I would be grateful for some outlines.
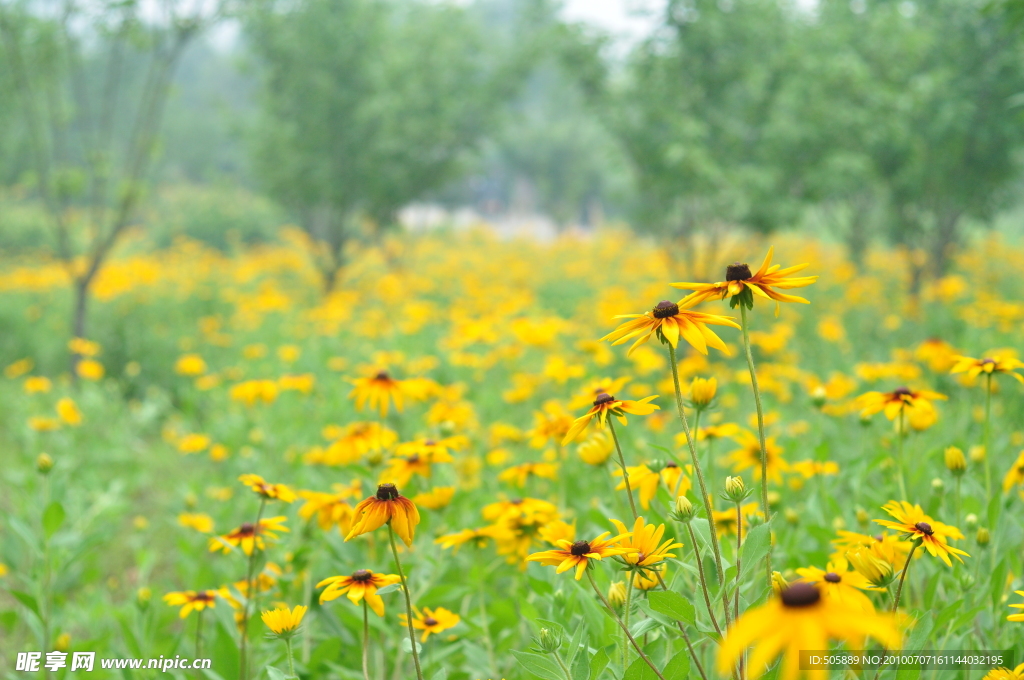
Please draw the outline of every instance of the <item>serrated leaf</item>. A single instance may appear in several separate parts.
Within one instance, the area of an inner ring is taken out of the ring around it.
[[[692,604],[676,591],[649,591],[648,600],[651,609],[679,621],[692,625],[695,620],[695,610]]]
[[[43,513],[42,522],[45,535],[47,539],[59,530],[65,519],[66,514],[62,504],[58,501],[52,501],[46,508]]]
[[[545,680],[565,680],[561,670],[555,662],[542,655],[532,653],[513,650],[512,653],[523,668],[530,673]]]

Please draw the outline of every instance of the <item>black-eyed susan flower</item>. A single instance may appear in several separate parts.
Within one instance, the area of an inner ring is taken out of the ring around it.
[[[1004,492],[1008,492],[1016,485],[1024,485],[1024,449],[1019,454],[1016,460],[1010,468],[1004,478],[1003,483],[1003,488]]]
[[[262,611],[261,616],[263,621],[276,637],[283,638],[292,636],[297,632],[308,607],[296,604],[295,608],[279,607],[269,611]]]
[[[386,524],[390,525],[407,546],[412,546],[415,528],[421,519],[414,503],[400,494],[394,483],[379,484],[376,493],[360,502],[354,509],[354,524],[344,539],[347,541],[356,536],[373,531]]]
[[[694,377],[690,389],[689,401],[694,408],[701,409],[707,408],[715,398],[717,390],[717,379],[714,377],[707,379],[699,377]]]
[[[1024,662],[1013,669],[1002,667],[991,669],[981,680],[1024,680]]]
[[[766,604],[746,611],[727,632],[717,656],[718,671],[723,676],[729,674],[737,660],[753,645],[747,666],[753,675],[760,675],[775,658],[782,654],[781,680],[795,680],[800,674],[800,652],[806,650],[828,650],[830,640],[847,640],[851,649],[863,649],[863,641],[869,637],[881,642],[887,649],[899,649],[902,639],[894,616],[865,611],[848,605],[838,599],[823,597],[818,587],[805,582],[795,582]],[[823,669],[808,671],[809,676],[817,680],[827,680],[829,672]]]
[[[413,628],[424,631],[420,641],[425,642],[431,634],[438,634],[459,624],[461,620],[460,616],[442,607],[433,609],[425,607],[421,610],[416,609],[412,624]],[[403,626],[408,626],[408,617],[404,614],[398,614]]]
[[[661,408],[657,405],[649,403],[659,395],[649,396],[637,401],[629,400],[619,400],[611,395],[603,393],[598,395],[589,411],[575,420],[562,441],[563,446],[571,441],[584,431],[593,418],[597,417],[599,423],[604,426],[609,415],[614,415],[624,426],[628,422],[624,414],[647,415]]]
[[[689,477],[674,463],[669,463],[658,473],[645,464],[634,466],[627,466],[626,471],[631,489],[635,489],[638,493],[641,506],[645,510],[649,509],[652,501],[656,497],[659,486],[663,483],[672,497],[685,494],[690,490],[692,483]],[[610,473],[615,477],[623,478],[622,468],[617,468]],[[616,486],[616,490],[626,490],[626,480],[622,479]]]
[[[59,418],[66,424],[72,426],[77,426],[82,423],[83,417],[76,403],[70,398],[65,397],[58,400],[55,408]]]
[[[529,444],[535,448],[542,448],[550,442],[561,442],[573,425],[573,418],[557,400],[548,400],[542,406],[542,410],[534,412],[535,426],[529,432]]]
[[[433,541],[444,549],[449,549],[454,548],[453,552],[457,552],[462,545],[472,542],[476,547],[481,548],[485,547],[492,538],[489,528],[477,529],[469,529],[467,528],[455,533],[443,535]]]
[[[387,586],[400,583],[401,579],[399,575],[377,573],[363,568],[354,572],[349,576],[338,576],[330,577],[319,582],[317,588],[327,586],[320,596],[319,600],[321,604],[334,600],[344,594],[355,606],[364,600],[370,609],[379,616],[384,616],[384,601],[376,591]]]
[[[250,523],[245,523],[227,534],[211,538],[209,542],[210,551],[222,550],[225,554],[229,553],[232,547],[239,547],[246,556],[251,555],[254,549],[262,550],[266,549],[266,541],[277,539],[277,532],[286,532],[290,530],[284,524],[287,519],[284,515],[270,518],[261,519],[258,524]]]
[[[852,567],[870,583],[877,587],[884,588],[892,582],[895,574],[895,564],[881,557],[869,547],[858,547],[846,553],[846,557]]]
[[[239,481],[248,487],[258,495],[268,500],[280,500],[291,504],[296,498],[295,492],[289,487],[283,484],[271,484],[266,482],[261,476],[254,474],[244,474],[239,477]]]
[[[582,408],[593,402],[601,393],[610,394],[614,394],[621,391],[631,378],[627,376],[613,379],[606,377],[592,380],[580,388],[578,392],[569,402],[568,407],[571,409],[577,409]]]
[[[760,442],[757,436],[746,430],[742,430],[732,437],[741,447],[728,453],[728,459],[733,463],[733,472],[741,472],[752,469],[761,470],[761,459],[762,455]],[[768,437],[765,441],[765,449],[768,480],[777,483],[781,480],[781,473],[789,470],[790,466],[782,457],[784,449],[776,443],[775,437]]]
[[[428,491],[419,493],[411,499],[417,507],[423,507],[432,510],[439,510],[449,505],[455,493],[455,487],[436,487]]]
[[[780,293],[777,289],[785,290],[809,286],[817,280],[817,276],[794,277],[790,276],[808,267],[809,262],[785,268],[771,264],[774,250],[772,245],[758,271],[752,274],[748,265],[743,263],[735,263],[727,267],[726,281],[708,284],[702,283],[684,282],[669,284],[676,288],[694,291],[683,301],[689,304],[696,304],[708,299],[730,297],[732,308],[741,302],[751,309],[753,305],[753,295],[776,301],[776,315],[778,315],[780,302],[809,303],[809,301],[801,297]]]
[[[527,556],[526,561],[537,561],[546,566],[556,566],[556,573],[561,573],[576,568],[575,579],[580,581],[591,560],[601,561],[604,557],[629,554],[637,551],[633,548],[625,548],[618,544],[627,537],[621,534],[606,540],[611,532],[606,532],[591,541],[581,540],[573,542],[566,540],[557,541],[558,549],[539,552]]]
[[[666,560],[676,556],[670,551],[683,545],[671,538],[662,541],[665,531],[665,525],[646,524],[642,516],[636,519],[631,530],[626,527],[621,521],[614,519],[610,520],[620,535],[627,535],[619,544],[621,548],[635,549],[635,552],[626,553],[619,558],[633,569],[649,576],[648,571],[655,569]]]
[[[869,579],[857,571],[851,570],[846,559],[827,563],[825,570],[816,567],[800,568],[796,570],[802,581],[817,586],[824,597],[837,599],[850,607],[864,611],[875,611],[874,604],[862,591],[879,591],[883,589],[873,585]]]
[[[382,418],[386,416],[392,403],[397,411],[401,412],[404,407],[404,401],[407,396],[411,396],[411,392],[403,381],[395,379],[386,371],[382,370],[370,377],[350,379],[353,388],[348,397],[354,398],[356,409],[362,411],[367,407],[378,412]]]
[[[969,379],[974,379],[983,374],[990,376],[997,374],[1004,374],[1009,375],[1024,385],[1024,375],[1017,373],[1016,369],[1024,368],[1024,363],[1015,358],[997,356],[978,358],[957,355],[953,357],[956,362],[950,370],[950,374],[965,373]]]
[[[170,606],[177,606],[181,608],[179,614],[180,618],[185,618],[193,611],[201,612],[206,608],[214,608],[216,604],[216,599],[217,593],[213,590],[203,590],[201,591],[184,591],[167,593],[163,598],[166,603]]]
[[[868,392],[857,397],[857,403],[861,410],[861,416],[865,418],[883,411],[889,420],[894,420],[903,414],[910,418],[914,416],[915,412],[926,411],[934,411],[933,401],[948,399],[945,395],[930,390],[913,390],[907,387],[900,387],[891,392],[885,393],[874,391]]]
[[[737,514],[735,509],[721,510],[712,510],[713,517],[717,535],[721,537],[725,535],[736,535],[737,531]],[[740,505],[740,512],[743,519],[743,534],[746,536],[749,523],[751,517],[763,517],[763,513],[759,512],[759,505],[753,502]]]
[[[202,513],[180,513],[177,518],[180,526],[191,528],[203,533],[212,533],[214,529],[214,523],[212,519],[209,515]]]
[[[512,483],[521,488],[525,486],[528,479],[531,476],[553,480],[557,479],[558,471],[558,466],[552,463],[538,462],[528,462],[513,466],[501,472],[498,476],[498,480]]]
[[[351,488],[340,484],[336,484],[334,493],[305,490],[298,491],[299,496],[306,501],[299,509],[299,516],[303,519],[308,521],[315,516],[321,529],[326,531],[335,525],[341,535],[346,534],[351,527],[354,509],[346,500],[351,497]]]
[[[730,326],[739,329],[739,325],[729,317],[694,311],[686,308],[697,302],[688,302],[684,299],[676,303],[669,301],[661,301],[652,310],[642,314],[618,315],[614,318],[629,319],[600,340],[612,340],[613,347],[636,338],[627,352],[628,357],[639,347],[654,337],[662,339],[670,344],[672,348],[677,348],[680,337],[701,353],[707,355],[709,346],[728,353],[727,345],[707,326],[712,325]]]
[[[874,520],[877,524],[902,532],[905,540],[919,541],[931,555],[936,556],[943,560],[947,566],[953,566],[948,555],[953,555],[958,561],[963,562],[961,555],[969,557],[968,553],[948,545],[948,539],[964,539],[963,534],[955,527],[943,524],[926,515],[920,505],[912,505],[905,501],[892,500],[881,507],[896,520]]]
[[[1010,614],[1007,618],[1008,621],[1017,622],[1024,622],[1024,611],[1020,613]],[[1024,603],[1015,603],[1008,605],[1012,608],[1024,610],[1024,609]],[[1024,597],[1024,591],[1014,591],[1016,595]]]
[[[583,442],[578,445],[577,452],[580,458],[586,463],[590,465],[596,466],[604,464],[609,458],[615,450],[613,439],[607,431],[603,430],[594,430]]]
[[[429,480],[432,474],[432,465],[436,463],[446,463],[454,461],[446,449],[434,450],[432,446],[421,450],[407,450],[387,460],[387,466],[381,474],[381,479],[391,481],[397,485],[405,486],[415,474]]]

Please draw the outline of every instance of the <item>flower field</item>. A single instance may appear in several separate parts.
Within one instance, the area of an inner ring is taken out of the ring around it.
[[[484,232],[403,237],[355,252],[334,292],[325,297],[301,237],[285,230],[276,244],[224,253],[186,239],[158,251],[140,237],[129,239],[96,280],[87,337],[69,339],[69,273],[44,257],[7,258],[0,269],[0,670],[13,678],[20,653],[92,651],[105,658],[210,658],[209,670],[169,670],[180,677],[505,680],[857,677],[861,678],[1024,678],[1024,476],[1023,249],[991,237],[959,252],[951,273],[911,291],[905,252],[875,250],[859,270],[832,244],[794,237],[734,239],[708,256],[691,258],[623,231],[551,242],[499,241]],[[985,657],[968,668],[800,669],[801,650],[956,651]],[[154,670],[97,671],[98,677],[154,677]],[[39,671],[53,677],[88,677],[69,664]],[[1017,655],[992,664],[993,651]]]

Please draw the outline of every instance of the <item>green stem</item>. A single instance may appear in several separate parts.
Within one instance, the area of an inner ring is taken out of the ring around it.
[[[420,663],[415,636],[415,630],[413,625],[414,615],[407,581],[399,559],[398,551],[394,536],[394,531],[389,520],[387,524],[390,544],[395,561],[397,570],[401,580],[405,599],[407,616],[407,624],[416,674],[418,680],[423,680],[423,676]]]
[[[683,623],[677,620],[676,622],[685,643],[690,653],[692,659],[697,669],[703,680],[707,680],[707,677],[697,654],[692,645]],[[660,585],[663,590],[667,591],[669,590],[660,572],[655,572],[657,576]],[[715,640],[719,642],[720,640]],[[716,627],[717,630],[717,622]]]
[[[572,674],[563,661],[556,650],[553,654],[556,661],[563,672],[567,680],[573,680]]]
[[[905,484],[903,466],[904,468],[903,460],[904,440],[906,436],[905,407],[901,405],[899,416],[897,451],[897,469],[896,471],[898,484],[902,499],[907,500],[908,498]]]
[[[202,635],[203,619],[204,609],[197,612],[197,622],[195,644],[195,654],[197,659],[202,658]]]
[[[285,640],[289,670],[289,674],[291,678],[296,678],[298,677],[295,672],[294,665],[292,643],[291,637],[286,637]]]
[[[906,576],[914,554],[918,546],[918,542],[915,540],[909,553],[900,578],[893,605],[892,612],[896,613],[898,608]]]
[[[627,574],[627,589],[624,610],[624,622],[627,629],[629,628],[630,622],[633,587],[633,575],[631,572]],[[629,660],[628,644],[625,639],[623,642],[623,668],[624,672],[628,668]]]
[[[494,646],[488,621],[486,605],[486,598],[483,578],[479,581],[480,601],[480,606],[481,626],[484,632],[484,641],[490,667],[493,675],[499,675]]]
[[[736,570],[733,620],[738,620],[739,597],[741,572],[741,558],[740,558],[742,543],[742,513],[740,503],[736,502],[737,524],[736,558],[735,562]]]
[[[599,598],[623,631],[630,642],[638,654],[651,669],[660,680],[665,680],[664,676],[657,668],[646,654],[642,650],[625,625],[622,620],[615,612],[604,595],[600,590],[594,580],[589,568],[586,572],[588,579]]]
[[[370,680],[369,669],[369,640],[368,607],[365,597],[362,602],[363,614],[363,627],[362,650],[362,663],[364,680]]]
[[[992,382],[992,373],[987,374],[985,415],[983,435],[984,457],[984,469],[986,489],[986,497],[991,499],[991,479],[990,462],[992,455],[990,448],[990,424],[991,404]]]
[[[705,601],[713,626],[720,637],[722,636],[722,631],[713,610],[702,562],[702,558],[697,541],[696,537],[691,525],[687,522],[687,527],[694,549],[698,572],[702,590]]]
[[[766,524],[771,521],[771,517],[767,491],[768,478],[767,469],[767,452],[763,410],[749,336],[747,313],[746,308],[742,302],[739,304],[741,315],[741,328],[745,353],[755,401],[760,449],[761,475],[761,504]],[[767,585],[770,590],[772,586],[772,547],[770,543],[765,559]]]
[[[248,644],[248,624],[252,611],[251,607],[256,598],[254,579],[255,564],[257,559],[259,530],[260,524],[267,500],[265,497],[261,497],[261,501],[254,526],[254,539],[251,553],[248,557],[247,573],[246,578],[247,590],[243,607],[242,627],[239,646],[240,654],[239,676],[241,680],[248,680],[247,648]]]
[[[612,419],[608,418],[607,422],[609,426],[616,449],[620,468],[622,472],[625,487],[629,500],[630,507],[634,520],[638,517],[638,513],[635,504],[624,457],[620,446]]]
[[[694,437],[691,432],[685,415],[678,373],[678,368],[675,347],[669,344],[670,363],[672,372],[678,417],[683,427],[695,473],[696,473],[701,492],[701,502],[705,510],[710,529],[710,537],[718,578],[718,582],[724,591],[724,572],[720,548],[713,514],[702,469],[697,455]],[[725,612],[727,628],[730,624],[730,617],[727,602]]]
[[[955,478],[955,521],[958,526],[960,524],[961,504],[961,486],[962,478],[961,474],[957,474]]]

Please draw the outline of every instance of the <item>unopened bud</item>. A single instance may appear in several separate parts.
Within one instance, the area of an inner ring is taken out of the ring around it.
[[[832,520],[831,524],[833,529],[837,531],[845,530],[847,526],[845,519],[841,516],[837,516]]]
[[[966,459],[962,450],[957,447],[952,446],[945,449],[944,456],[944,461],[947,468],[956,476],[961,476],[966,471],[967,463]]]
[[[539,633],[536,639],[538,646],[543,653],[553,653],[557,651],[561,644],[562,638],[560,631],[556,631],[546,628],[542,628]]]
[[[827,399],[827,393],[824,386],[820,385],[814,389],[811,394],[811,401],[814,406],[819,409],[823,407]]]
[[[674,509],[670,516],[675,520],[684,523],[689,523],[696,515],[696,510],[687,497],[683,496],[678,496],[676,500]]]
[[[970,512],[964,519],[965,525],[968,529],[972,530],[977,528],[978,524],[978,518],[976,514]]]
[[[690,400],[694,407],[700,409],[707,407],[715,397],[717,389],[717,379],[713,377],[709,379],[695,377],[691,383]]]
[[[969,448],[969,458],[972,463],[983,463],[986,457],[986,451],[984,445],[976,445]]]
[[[856,511],[856,519],[859,525],[864,526],[868,524],[869,520],[869,515],[865,509],[858,507]]]
[[[991,537],[989,529],[984,527],[978,527],[976,535],[976,540],[979,546],[983,547],[988,545],[991,541]]]
[[[791,508],[786,508],[784,514],[785,520],[790,524],[795,525],[799,524],[800,516],[798,512]]]
[[[880,558],[869,548],[862,547],[846,553],[846,557],[853,568],[877,587],[886,587],[892,582],[894,575],[894,568],[892,564]]]
[[[627,594],[625,582],[619,581],[611,585],[608,592],[608,600],[612,607],[618,609],[625,605]]]
[[[42,474],[48,474],[54,466],[54,462],[51,456],[46,453],[40,453],[36,461],[37,470]]]
[[[725,481],[726,497],[733,502],[740,503],[745,499],[747,495],[744,482],[741,476],[728,476]]]
[[[931,485],[932,489],[934,493],[942,493],[944,489],[944,481],[940,478],[933,478]]]
[[[779,571],[772,571],[772,587],[775,594],[778,595],[784,590],[788,588],[790,584]]]

